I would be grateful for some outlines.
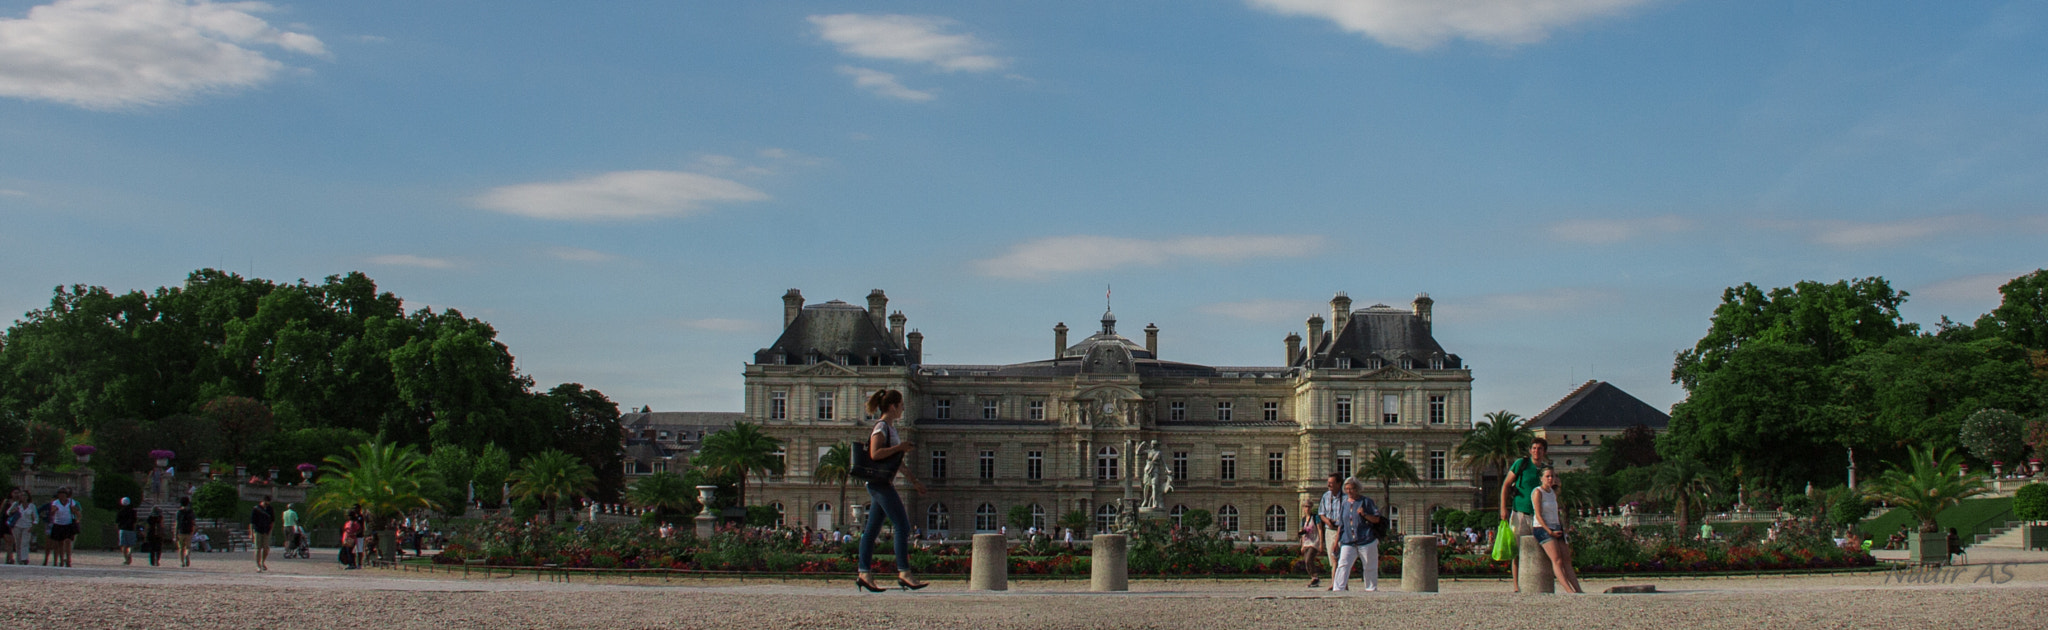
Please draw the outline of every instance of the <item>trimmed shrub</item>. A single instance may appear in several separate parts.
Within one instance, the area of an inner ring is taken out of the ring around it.
[[[2039,521],[2048,520],[2048,484],[2038,483],[2031,483],[2017,490],[2013,502],[2013,511],[2017,518],[2028,521]]]

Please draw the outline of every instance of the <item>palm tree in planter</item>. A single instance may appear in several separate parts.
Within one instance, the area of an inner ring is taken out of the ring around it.
[[[1705,497],[1715,492],[1719,486],[1717,476],[1696,458],[1671,458],[1657,465],[1653,474],[1650,494],[1656,498],[1673,501],[1678,535],[1682,537],[1691,536],[1691,512],[1704,502]]]
[[[1413,465],[1406,461],[1404,453],[1397,448],[1376,449],[1355,475],[1360,479],[1379,482],[1383,491],[1379,509],[1384,515],[1391,505],[1391,486],[1396,482],[1418,483],[1420,479]]]
[[[761,432],[758,425],[738,421],[732,427],[716,432],[705,438],[700,452],[693,461],[694,465],[701,466],[714,475],[729,475],[737,477],[737,505],[746,505],[747,477],[753,474],[781,474],[784,470],[783,460],[775,455],[782,445],[780,440]]]
[[[1945,537],[1940,533],[1937,517],[1942,511],[1960,504],[1962,500],[1989,492],[1990,488],[1981,475],[1964,472],[1953,449],[1924,449],[1908,447],[1909,461],[1907,466],[1888,470],[1868,486],[1869,498],[1887,502],[1896,509],[1903,510],[1920,521],[1919,535],[1912,537],[1912,559],[1919,562],[1944,562],[1949,558]]]
[[[626,498],[632,505],[653,510],[656,519],[663,522],[673,522],[677,517],[688,514],[690,506],[697,505],[693,489],[677,473],[661,471],[637,480],[627,491]]]
[[[834,512],[835,524],[843,526],[847,502],[847,487],[850,481],[851,453],[850,445],[844,442],[834,443],[822,456],[812,476],[815,483],[839,485],[839,496],[838,509]]]
[[[588,466],[574,456],[556,448],[526,457],[520,468],[509,475],[513,495],[521,497],[532,497],[542,500],[546,507],[550,526],[556,523],[556,507],[559,500],[589,492],[596,487],[597,479]]]
[[[310,505],[314,511],[324,513],[344,512],[358,505],[364,510],[370,531],[385,532],[389,520],[412,510],[434,508],[438,478],[414,446],[370,442],[347,448],[343,454],[328,457],[325,461],[332,465],[332,472],[319,476]],[[390,535],[379,536],[378,554],[389,561],[395,554],[396,542]]]

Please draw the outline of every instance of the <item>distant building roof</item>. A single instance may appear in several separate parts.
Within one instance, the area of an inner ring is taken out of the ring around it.
[[[620,422],[623,428],[636,431],[642,429],[685,426],[698,427],[727,427],[745,418],[742,412],[629,412],[621,414]]]
[[[1547,409],[1532,418],[1528,425],[1531,429],[1624,429],[1640,424],[1658,432],[1668,428],[1670,416],[1607,382],[1589,380]]]

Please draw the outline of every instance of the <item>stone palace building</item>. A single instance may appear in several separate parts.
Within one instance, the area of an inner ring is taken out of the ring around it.
[[[812,482],[820,454],[836,442],[866,439],[870,422],[863,404],[879,388],[897,388],[907,396],[901,435],[918,446],[903,464],[929,485],[922,495],[899,481],[914,526],[955,539],[1001,527],[1013,506],[1025,506],[1040,527],[1054,526],[1070,510],[1089,514],[1096,530],[1109,528],[1123,493],[1119,481],[1131,461],[1126,442],[1158,439],[1161,461],[1175,480],[1164,502],[1175,516],[1192,508],[1210,511],[1219,530],[1236,538],[1291,539],[1305,498],[1319,497],[1328,472],[1348,474],[1377,448],[1400,448],[1422,481],[1395,484],[1388,512],[1400,532],[1426,532],[1428,514],[1438,507],[1469,509],[1478,501],[1477,486],[1451,452],[1471,425],[1471,373],[1457,355],[1445,352],[1432,335],[1432,300],[1424,293],[1405,309],[1380,305],[1354,310],[1344,293],[1331,300],[1329,317],[1310,316],[1304,336],[1287,334],[1281,365],[1254,367],[1211,366],[1162,360],[1157,326],[1145,326],[1142,344],[1119,334],[1116,315],[1105,311],[1097,330],[1072,344],[1064,323],[1052,327],[1052,351],[1044,360],[1008,365],[941,365],[922,362],[923,334],[906,330],[906,315],[888,312],[885,293],[873,290],[864,307],[836,300],[807,306],[798,289],[784,295],[784,332],[745,367],[745,418],[784,442],[784,475],[749,485],[748,502],[776,507],[791,526],[852,527],[838,486]],[[846,490],[845,501],[864,506],[867,493],[857,480]]]

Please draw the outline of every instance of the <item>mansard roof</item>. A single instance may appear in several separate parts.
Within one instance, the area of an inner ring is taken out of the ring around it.
[[[1444,368],[1455,368],[1461,364],[1458,355],[1446,353],[1433,336],[1431,324],[1416,313],[1405,309],[1375,305],[1351,312],[1343,328],[1324,335],[1316,347],[1303,349],[1306,356],[1297,358],[1293,365],[1301,365],[1304,359],[1330,359],[1345,357],[1358,361],[1375,358],[1394,363],[1406,358],[1424,361],[1433,358],[1444,358]]]
[[[755,358],[756,364],[774,364],[777,355],[787,355],[787,363],[798,364],[805,363],[805,357],[815,354],[823,360],[836,361],[842,355],[851,355],[855,364],[908,365],[907,353],[894,339],[891,333],[875,321],[865,308],[837,300],[805,306],[772,345],[757,352]]]
[[[1595,380],[1589,380],[1530,420],[1528,426],[1533,429],[1625,429],[1640,424],[1657,431],[1664,431],[1670,423],[1670,416],[1609,383]]]
[[[1057,359],[1006,365],[924,365],[924,373],[936,375],[1014,377],[1066,377],[1081,374],[1086,361],[1085,357],[1064,357]],[[1212,366],[1156,360],[1149,358],[1138,358],[1133,361],[1136,375],[1145,378],[1211,378],[1220,376],[1220,372]],[[1274,371],[1283,368],[1259,368],[1263,370]]]

